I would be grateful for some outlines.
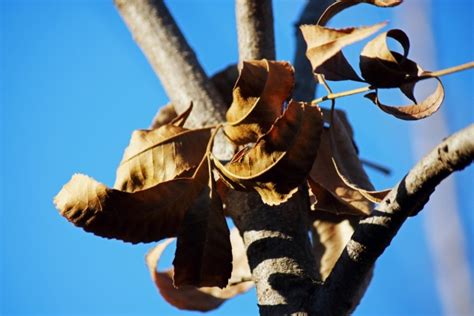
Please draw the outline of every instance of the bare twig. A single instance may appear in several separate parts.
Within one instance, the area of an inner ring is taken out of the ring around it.
[[[298,21],[295,25],[296,49],[294,58],[295,76],[295,89],[293,94],[295,99],[303,101],[309,101],[313,99],[315,93],[316,83],[314,79],[312,68],[310,63],[306,56],[306,45],[299,27],[304,24],[315,24],[321,15],[326,9],[330,5],[335,1],[333,0],[308,0],[307,4],[303,10]]]
[[[474,124],[451,136],[444,141],[416,165],[376,208],[370,216],[360,221],[353,236],[347,245],[343,253],[337,262],[324,287],[319,288],[314,294],[311,311],[318,315],[345,315],[351,311],[353,298],[357,293],[362,281],[361,276],[366,274],[394,237],[408,216],[414,215],[422,209],[439,183],[453,172],[464,168],[474,161]]]
[[[261,59],[265,58],[275,60],[275,49],[272,6],[272,0],[236,0],[236,16],[239,50],[239,64],[241,65],[243,60]]]
[[[141,48],[156,73],[159,77],[170,99],[178,113],[183,112],[193,101],[194,109],[189,119],[190,126],[197,127],[222,122],[226,108],[221,97],[199,63],[194,52],[186,41],[162,0],[115,0],[116,5],[136,41]]]

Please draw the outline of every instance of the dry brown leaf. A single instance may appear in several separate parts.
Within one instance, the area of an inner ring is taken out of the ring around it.
[[[360,56],[360,67],[363,78],[374,87],[379,88],[394,88],[404,85],[404,92],[409,98],[413,97],[413,91],[412,80],[417,77],[422,70],[416,63],[407,58],[409,51],[410,45],[408,36],[401,30],[397,29],[393,29],[379,35],[368,43],[363,49]],[[387,43],[388,37],[396,40],[403,48],[403,55],[390,50]]]
[[[390,192],[390,189],[380,190],[376,191],[370,181],[364,170],[360,161],[356,150],[353,144],[352,137],[344,127],[344,123],[339,118],[336,111],[333,112],[331,127],[329,129],[329,143],[332,156],[331,160],[339,179],[351,190],[355,190],[359,193],[366,199],[372,202],[377,203],[381,202],[388,192]]]
[[[226,286],[231,275],[232,269],[232,257],[231,246],[229,238],[229,231],[223,211],[222,207],[222,203],[216,191],[216,185],[210,169],[209,170],[209,186],[203,190],[200,198],[187,212],[179,229],[177,247],[173,264],[175,269],[174,284],[178,288],[182,286],[189,285],[200,287],[207,286],[216,286],[222,288]]]
[[[312,212],[310,217],[312,222],[312,228],[311,226],[312,236],[313,253],[317,265],[316,268],[321,277],[321,281],[326,280],[351,237],[354,231],[354,228],[359,218],[354,216],[340,215],[319,211],[317,212]]]
[[[268,132],[258,140],[254,146],[224,166],[216,160],[216,166],[225,182],[234,189],[247,191],[254,190],[258,192],[263,202],[269,205],[277,205],[284,202],[296,192],[298,187],[306,178],[316,156],[318,150],[323,124],[321,110],[316,106],[301,102],[291,101],[288,107],[282,116],[276,120],[274,124]]]
[[[232,98],[233,90],[235,83],[239,77],[239,73],[237,65],[233,64],[228,66],[222,70],[214,74],[211,78],[211,80],[223,99],[223,100],[226,105],[230,105],[232,102]]]
[[[401,30],[395,29],[381,34],[367,44],[364,48],[360,57],[360,66],[363,78],[375,88],[392,88],[396,87],[416,104],[404,106],[388,106],[379,101],[377,90],[365,96],[378,106],[384,111],[398,118],[406,120],[418,120],[429,116],[436,112],[440,107],[444,98],[444,89],[439,78],[432,77],[438,81],[437,87],[434,92],[419,103],[415,100],[414,89],[416,84],[419,80],[429,77],[429,72],[423,71],[421,67],[407,58],[410,45],[408,36]],[[388,37],[396,40],[403,48],[403,54],[396,53],[388,48],[387,41]]]
[[[319,150],[308,179],[310,191],[311,210],[318,210],[330,212],[337,214],[347,214],[361,216],[370,214],[372,207],[372,202],[379,202],[390,190],[375,191],[366,174],[359,159],[356,146],[353,141],[352,128],[343,111],[335,110],[331,128],[323,131]],[[326,116],[330,116],[330,111],[325,111]]]
[[[346,214],[360,216],[365,215],[371,210],[369,202],[365,199],[355,190],[350,189],[340,180],[336,178],[333,182],[340,186],[333,192],[308,177],[309,194],[311,211],[320,211],[329,212],[337,215]],[[333,175],[337,177],[337,174]]]
[[[114,188],[123,191],[130,192],[134,192],[152,187],[161,182],[171,180],[179,176],[182,177],[184,172],[192,172],[198,165],[204,155],[211,132],[209,128],[190,130],[184,128],[179,125],[184,124],[184,119],[189,113],[188,111],[181,115],[175,118],[174,122],[178,125],[169,124],[164,125],[157,129],[151,130],[138,130],[133,132],[129,145],[126,149],[122,161],[117,169],[116,180]]]
[[[336,15],[342,11],[348,8],[361,3],[365,3],[373,5],[380,7],[391,7],[399,5],[403,0],[338,0],[327,8],[320,18],[317,24],[320,25],[326,25],[329,20]]]
[[[346,185],[337,172],[332,160],[333,155],[330,138],[330,131],[324,130],[322,134],[320,147],[317,156],[310,173],[308,181],[311,191],[314,196],[311,199],[311,209],[318,210],[329,211],[338,214],[346,212],[355,215],[369,215],[372,209],[372,205],[362,194]],[[357,154],[352,144],[351,136],[347,134],[347,131],[338,119],[334,126],[339,129],[342,129],[341,133],[343,138],[346,142],[343,146],[351,146],[352,149],[347,151],[345,159],[353,161],[350,165],[356,168],[352,171],[369,184],[368,180],[359,161]]]
[[[407,120],[417,120],[425,118],[433,114],[438,111],[442,104],[445,95],[443,86],[439,78],[435,78],[438,82],[435,91],[419,103],[410,105],[400,106],[389,106],[384,104],[380,102],[377,92],[373,92],[365,95],[365,97],[369,99],[381,109],[385,112],[390,114],[400,119]]]
[[[251,273],[248,264],[244,245],[238,230],[234,228],[230,233],[230,238],[232,246],[233,266],[232,274],[227,287],[223,289],[215,287],[206,287],[198,288],[191,286],[183,286],[178,289],[173,286],[173,268],[163,272],[157,271],[159,260],[164,250],[170,243],[173,239],[169,239],[159,244],[148,253],[146,257],[146,262],[153,280],[164,299],[169,303],[178,308],[187,310],[208,311],[217,308],[228,299],[245,292],[252,288],[254,284],[251,280]]]
[[[233,102],[226,115],[227,123],[224,130],[227,136],[236,144],[245,144],[251,142],[255,142],[259,137],[267,132],[274,122],[276,118],[281,115],[284,101],[288,98],[293,88],[294,82],[294,72],[293,68],[289,63],[285,62],[270,61],[263,59],[264,60],[245,61],[239,77],[235,85],[233,92]]]
[[[207,183],[208,171],[207,159],[203,159],[193,176],[189,178],[179,178],[163,182],[147,189],[131,193],[109,188],[103,184],[85,175],[77,174],[66,184],[54,199],[54,203],[61,214],[75,225],[102,237],[118,239],[133,243],[158,241],[164,238],[176,236],[179,227],[185,215]]]
[[[306,56],[310,61],[315,73],[324,75],[324,78],[328,80],[349,80],[362,81],[346,59],[341,51],[343,47],[347,46],[370,36],[387,24],[385,23],[381,23],[370,26],[354,28],[334,29],[325,27],[318,25],[302,25],[300,28],[307,45],[307,49]]]
[[[169,123],[177,116],[174,106],[172,103],[168,103],[160,108],[153,119],[151,124],[150,129],[154,129],[159,128],[159,127]]]
[[[330,144],[332,156],[332,163],[337,174],[347,187],[358,192],[366,199],[375,203],[379,203],[391,189],[377,191],[375,190],[363,168],[353,144],[352,137],[346,130],[342,128],[343,124],[335,112],[334,113],[332,123],[329,129]]]

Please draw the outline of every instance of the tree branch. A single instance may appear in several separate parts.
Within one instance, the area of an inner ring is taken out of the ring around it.
[[[307,4],[303,10],[298,21],[295,25],[296,49],[294,58],[295,76],[296,81],[293,95],[295,99],[302,101],[310,101],[314,98],[316,83],[314,79],[311,65],[309,61],[306,57],[306,43],[299,28],[301,25],[308,24],[315,24],[327,7],[335,1],[333,0],[308,0]]]
[[[183,36],[166,6],[162,0],[114,0],[117,8],[122,16],[136,41],[146,56],[162,83],[170,99],[178,113],[183,112],[193,101],[194,109],[189,119],[189,126],[196,127],[218,123],[224,120],[226,107],[221,97],[199,63],[195,54]]]
[[[375,209],[370,216],[360,221],[353,236],[336,264],[325,285],[314,293],[311,311],[318,315],[345,315],[351,311],[351,303],[363,281],[362,277],[366,274],[394,237],[408,216],[416,215],[425,205],[438,184],[453,172],[464,168],[474,161],[474,124],[449,137],[418,163]]]
[[[272,4],[272,0],[236,0],[236,17],[238,38],[239,50],[239,66],[244,60],[261,59],[265,58],[275,60],[275,47],[273,21]]]
[[[314,286],[313,282],[316,278],[315,263],[311,255],[311,245],[308,238],[306,216],[309,204],[305,191],[300,189],[289,201],[281,205],[271,207],[262,203],[259,194],[234,191],[229,191],[227,195],[226,210],[242,234],[253,278],[256,284],[258,301],[261,315],[286,315],[305,311],[308,297],[308,291]]]

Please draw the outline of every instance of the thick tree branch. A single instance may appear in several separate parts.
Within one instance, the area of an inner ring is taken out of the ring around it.
[[[236,17],[238,38],[239,50],[239,64],[241,65],[243,60],[260,59],[265,58],[275,60],[275,46],[273,22],[272,4],[272,0],[236,0]]]
[[[254,280],[256,284],[258,301],[261,315],[285,315],[304,312],[307,304],[308,294],[316,278],[315,263],[311,255],[311,245],[308,238],[307,231],[306,213],[309,205],[306,194],[300,189],[287,203],[277,206],[271,207],[262,203],[260,197],[255,193],[247,193],[231,191],[227,194],[227,211],[242,234]]]
[[[189,120],[189,126],[193,127],[214,124],[223,121],[226,107],[221,97],[199,63],[195,54],[186,41],[162,0],[114,0],[117,7],[136,41],[146,56],[162,83],[170,99],[178,113],[183,112],[193,101],[194,109]]]
[[[351,311],[353,298],[358,292],[363,281],[362,276],[369,272],[372,266],[392,240],[407,217],[417,214],[425,205],[438,184],[453,172],[464,168],[474,161],[474,124],[451,136],[444,141],[416,165],[376,208],[370,216],[360,221],[353,236],[336,264],[325,285],[315,292],[311,310],[318,315],[345,315]]]
[[[302,101],[310,101],[314,98],[316,83],[314,79],[311,65],[309,61],[306,57],[306,50],[307,46],[304,40],[301,32],[299,28],[301,25],[308,24],[315,24],[327,7],[335,1],[333,0],[308,0],[307,4],[303,10],[298,21],[295,25],[296,49],[294,58],[295,76],[296,81],[293,95],[295,99]]]

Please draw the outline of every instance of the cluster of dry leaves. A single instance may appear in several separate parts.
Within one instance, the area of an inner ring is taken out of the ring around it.
[[[290,63],[255,59],[244,63],[232,93],[232,102],[226,116],[227,122],[221,126],[189,130],[183,126],[193,107],[180,115],[171,114],[153,129],[135,131],[119,165],[113,189],[85,175],[76,173],[53,200],[62,215],[74,224],[97,235],[133,243],[159,241],[166,238],[178,237],[173,268],[162,273],[156,270],[159,258],[172,239],[168,239],[154,248],[147,256],[147,262],[153,279],[165,300],[180,308],[205,311],[215,308],[228,298],[247,290],[253,286],[242,240],[235,229],[230,232],[226,222],[224,201],[227,190],[256,191],[267,205],[277,205],[286,201],[298,190],[308,188],[311,199],[310,215],[314,222],[313,229],[321,237],[314,249],[322,279],[326,278],[352,232],[352,225],[361,217],[370,213],[373,202],[379,202],[387,191],[375,191],[361,165],[353,139],[353,131],[343,112],[334,110],[323,110],[316,104],[294,101],[291,97],[294,81],[294,72]],[[421,119],[435,112],[441,104],[444,92],[440,82],[433,95],[417,103],[413,95],[414,86],[420,80],[430,77],[430,73],[423,70],[408,58],[409,38],[400,30],[391,30],[379,35],[367,43],[360,56],[361,79],[341,52],[342,48],[372,35],[383,27],[384,23],[366,27],[335,29],[324,26],[331,17],[350,6],[363,2],[378,6],[395,6],[401,0],[340,0],[331,5],[316,25],[305,25],[300,28],[308,45],[307,54],[318,80],[327,86],[326,80],[352,80],[370,84],[373,91],[365,96],[384,111],[402,119]],[[220,128],[239,149],[231,161],[224,163],[212,155],[214,135]],[[383,105],[376,92],[382,88],[398,88],[416,104],[396,107]],[[404,49],[402,54],[390,50],[387,45],[387,37],[398,41]]]

